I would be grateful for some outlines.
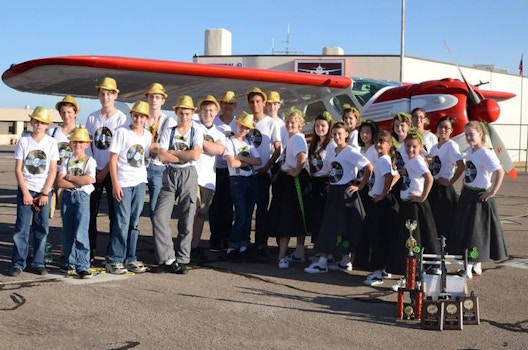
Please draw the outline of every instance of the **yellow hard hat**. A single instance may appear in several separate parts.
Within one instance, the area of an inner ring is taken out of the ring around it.
[[[31,118],[47,124],[51,124],[52,120],[51,119],[51,111],[47,108],[39,106],[37,106],[29,116]]]
[[[276,91],[270,91],[267,96],[267,101],[265,102],[272,103],[281,103],[280,94]]]
[[[134,112],[140,114],[145,115],[148,117],[150,113],[150,109],[148,103],[143,101],[137,101],[133,106],[130,111],[130,113]]]
[[[73,105],[76,112],[80,112],[80,108],[77,102],[74,98],[74,97],[70,95],[66,95],[61,101],[57,102],[55,106],[56,110],[60,112],[60,109],[63,104],[69,104]]]
[[[244,111],[242,111],[239,116],[238,116],[235,118],[238,123],[248,128],[253,129],[254,127],[254,116]]]
[[[150,94],[157,94],[164,95],[162,96],[166,99],[168,95],[167,94],[162,84],[158,83],[155,83],[151,84],[145,93],[145,96],[148,96]]]
[[[176,105],[172,106],[173,110],[176,110],[177,108],[190,109],[194,110],[196,109],[193,102],[192,97],[191,97],[187,95],[184,95],[180,97]]]
[[[108,77],[104,77],[101,83],[95,86],[97,90],[102,89],[103,89],[111,91],[115,91],[115,92],[119,93],[119,89],[117,88],[117,84],[115,79]]]
[[[218,111],[220,108],[219,104],[214,96],[210,95],[207,95],[206,97],[198,102],[198,108],[201,109],[203,103],[208,102],[210,102],[213,103],[216,107]]]
[[[79,125],[80,126],[77,126],[73,129],[72,134],[69,139],[70,141],[85,142],[91,142],[92,140],[87,129],[83,126]]]

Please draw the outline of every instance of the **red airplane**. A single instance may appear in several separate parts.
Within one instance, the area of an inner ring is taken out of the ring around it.
[[[120,90],[119,101],[132,102],[144,99],[144,91],[152,82],[162,83],[173,100],[182,95],[189,95],[198,100],[209,94],[219,97],[225,90],[233,90],[239,98],[239,106],[246,106],[245,93],[257,85],[264,91],[278,91],[283,99],[283,105],[289,107],[293,105],[304,111],[307,117],[307,130],[311,129],[310,121],[326,109],[337,119],[341,118],[343,104],[348,103],[357,107],[362,113],[362,118],[373,120],[382,128],[390,129],[393,115],[401,111],[408,112],[417,107],[424,108],[431,122],[430,129],[435,131],[439,116],[450,115],[455,121],[453,139],[463,140],[463,127],[470,120],[478,120],[487,123],[492,145],[504,168],[511,178],[516,178],[516,171],[503,143],[491,123],[497,120],[501,110],[496,100],[504,100],[516,96],[510,93],[482,90],[470,85],[462,75],[463,81],[450,78],[403,85],[398,83],[340,76],[281,71],[146,59],[102,56],[64,56],[32,60],[13,65],[3,73],[2,78],[5,84],[19,91],[62,96],[69,94],[77,97],[97,98],[95,86],[99,79],[109,75],[117,80]]]

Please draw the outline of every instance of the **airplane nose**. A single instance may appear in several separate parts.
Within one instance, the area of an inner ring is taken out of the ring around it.
[[[497,120],[500,114],[500,106],[495,100],[491,99],[483,99],[477,104],[470,107],[472,117],[471,119],[480,121],[488,123],[491,123]]]

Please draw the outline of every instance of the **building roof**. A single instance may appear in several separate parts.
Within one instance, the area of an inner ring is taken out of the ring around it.
[[[0,108],[0,121],[30,121],[29,115],[33,112],[33,109],[27,109],[5,108]],[[59,113],[54,109],[50,108],[51,116],[53,123],[61,123],[62,121]]]

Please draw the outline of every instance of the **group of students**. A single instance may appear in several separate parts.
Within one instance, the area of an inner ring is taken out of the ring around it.
[[[151,271],[185,274],[192,257],[203,252],[198,248],[205,220],[209,219],[211,252],[225,251],[226,260],[234,262],[269,258],[267,247],[269,237],[276,237],[278,245],[278,268],[289,268],[291,263],[305,262],[305,238],[311,234],[316,259],[304,270],[308,273],[324,273],[329,269],[352,270],[353,264],[374,270],[364,282],[369,285],[378,285],[391,273],[403,274],[406,254],[407,221],[416,221],[415,239],[429,253],[440,253],[438,235],[448,236],[448,250],[454,254],[475,246],[479,254],[473,257],[466,274],[482,274],[480,261],[505,259],[507,253],[494,199],[504,175],[496,156],[485,147],[485,128],[480,124],[472,121],[464,128],[468,145],[464,186],[459,200],[452,184],[464,173],[464,162],[456,144],[450,138],[454,121],[446,116],[439,121],[437,137],[424,128],[428,118],[422,109],[394,115],[392,131],[379,130],[374,122],[361,119],[360,110],[345,103],[341,121],[335,122],[327,111],[316,116],[309,146],[302,131],[305,122],[303,113],[294,107],[286,111],[284,120],[279,117],[280,94],[254,88],[245,94],[250,113],[243,111],[236,116],[237,100],[233,91],[225,91],[219,102],[209,94],[195,106],[191,96],[181,96],[173,107],[177,120],[161,112],[168,95],[161,84],[153,83],[145,92],[146,101],[138,101],[131,107],[129,120],[114,104],[119,93],[115,79],[106,76],[96,87],[102,108],[89,115],[85,127],[75,125],[79,107],[73,96],[67,96],[55,106],[64,121],[60,127],[48,129],[51,119],[49,110],[38,106],[30,116],[33,131],[16,145],[17,208],[11,276],[18,276],[25,268],[29,250],[30,224],[33,228],[33,256],[31,267],[34,273],[45,274],[44,253],[52,193],[60,199],[63,224],[63,251],[66,269],[75,270],[82,279],[91,277],[89,266],[96,253],[98,211],[103,189],[107,193],[110,224],[110,241],[106,251],[105,270],[114,274],[146,272],[147,268],[136,256],[139,222],[147,187],[157,266]],[[178,232],[174,241],[170,225],[176,198],[178,209]],[[287,252],[291,236],[297,239],[295,251]],[[250,234],[255,209],[255,238],[251,246]],[[195,110],[199,119],[193,120]]]

